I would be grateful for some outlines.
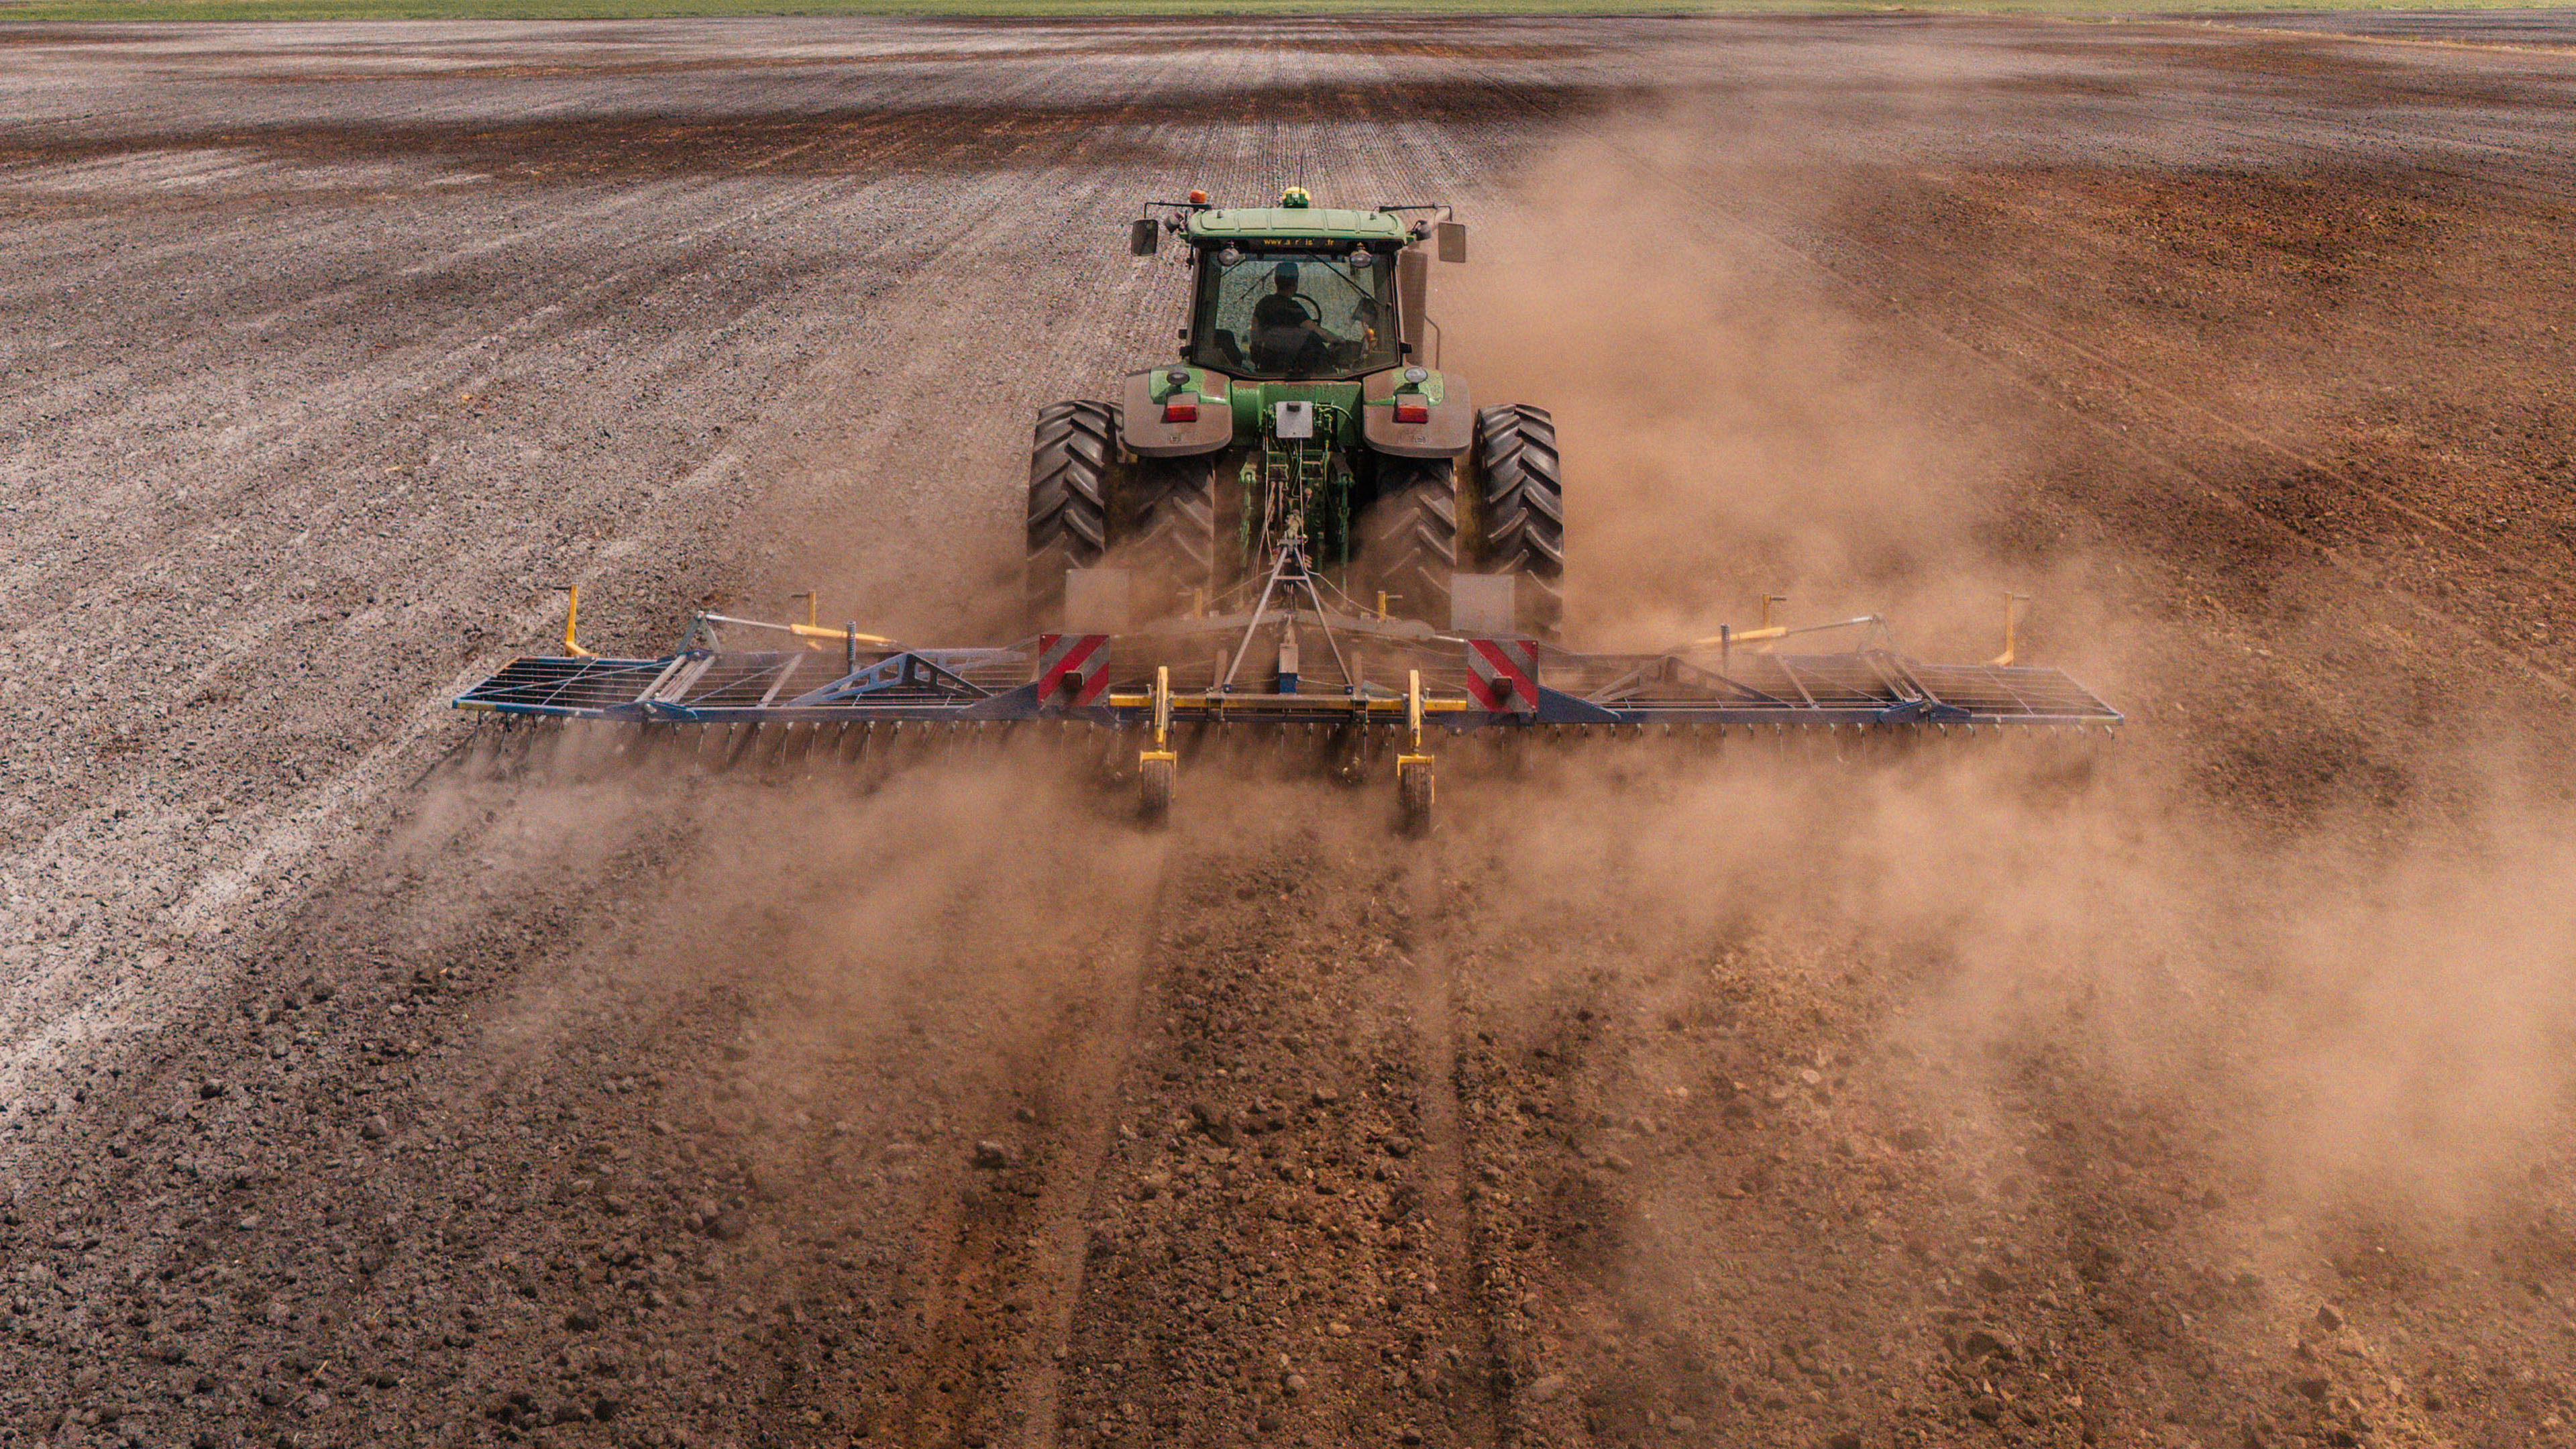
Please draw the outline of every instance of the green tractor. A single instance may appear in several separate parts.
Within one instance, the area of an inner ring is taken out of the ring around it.
[[[1359,613],[1398,614],[1443,630],[1463,626],[1453,611],[1480,609],[1479,630],[1553,636],[1561,613],[1564,523],[1556,436],[1547,412],[1520,404],[1476,409],[1464,378],[1438,370],[1425,308],[1430,261],[1463,262],[1466,230],[1441,207],[1318,208],[1293,188],[1274,207],[1224,208],[1194,192],[1188,202],[1150,204],[1131,230],[1135,255],[1154,256],[1167,234],[1189,249],[1194,298],[1175,364],[1128,373],[1116,401],[1061,401],[1042,410],[1035,429],[1027,512],[1027,585],[1034,628],[1075,628],[1088,603],[1067,598],[1073,571],[1102,570],[1145,618],[1226,612],[1232,596],[1260,584],[1288,544]]]

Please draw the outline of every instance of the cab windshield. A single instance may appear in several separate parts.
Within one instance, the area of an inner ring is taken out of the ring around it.
[[[1349,376],[1394,366],[1396,358],[1393,256],[1364,250],[1247,252],[1231,249],[1201,253],[1190,359],[1196,364],[1240,377],[1266,379]]]

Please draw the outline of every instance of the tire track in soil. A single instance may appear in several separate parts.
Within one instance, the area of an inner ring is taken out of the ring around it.
[[[1449,1285],[1444,1338],[1465,1357],[1470,1372],[1451,1419],[1461,1445],[1505,1445],[1512,1412],[1513,1360],[1509,1320],[1498,1312],[1495,1242],[1468,1173],[1469,1144],[1465,1125],[1469,1080],[1459,1061],[1458,1036],[1463,1005],[1460,967],[1450,948],[1462,923],[1454,918],[1457,902],[1441,889],[1439,858],[1418,861],[1411,894],[1439,902],[1428,932],[1414,942],[1412,1004],[1424,1087],[1418,1108],[1423,1140],[1416,1152],[1426,1179],[1426,1197],[1434,1205],[1431,1253],[1439,1281]]]
[[[1474,1296],[1490,1352],[1496,1445],[1589,1442],[1582,1406],[1594,1386],[1586,1382],[1569,1394],[1545,1341],[1579,1334],[1598,1296],[1611,1291],[1626,1229],[1624,1215],[1595,1172],[1566,1157],[1583,1104],[1582,1082],[1601,1038],[1598,1023],[1609,1010],[1609,990],[1597,973],[1540,987],[1511,987],[1496,980],[1513,963],[1508,952],[1490,958],[1469,921],[1460,921],[1457,939],[1478,941],[1452,977],[1458,1017],[1480,1025],[1456,1050],[1452,1083],[1462,1110],[1461,1151]],[[1550,1291],[1542,1308],[1532,1288],[1544,1284]],[[1533,1321],[1544,1311],[1548,1326],[1544,1336]]]
[[[1448,1043],[1446,970],[1410,954],[1418,930],[1405,862],[1374,845],[1356,850],[1301,833],[1213,855],[1192,865],[1160,930],[1164,964],[1145,973],[1149,996],[1092,1215],[1087,1271],[1072,1315],[1053,1441],[1065,1445],[1221,1442],[1495,1444],[1489,1334],[1476,1316]]]
[[[1731,1213],[1696,1237],[1675,1228],[1698,1205],[1773,1195],[1774,1177],[1802,1171],[1769,1122],[1757,1125],[1750,1103],[1724,1089],[1730,1072],[1747,1075],[1751,1059],[1786,1053],[1780,1041],[1673,1044],[1734,1007],[1728,990],[1700,1001],[1696,983],[1659,1012],[1640,1012],[1641,1001],[1670,991],[1651,959],[1606,922],[1575,920],[1567,938],[1591,940],[1542,974],[1526,975],[1527,957],[1489,936],[1458,976],[1460,1017],[1486,1025],[1461,1041],[1457,1084],[1466,1113],[1479,1308],[1493,1338],[1503,1445],[1634,1444],[1766,1416],[1769,1443],[1841,1445],[1869,1407],[1839,1390],[1814,1356],[1859,1333],[1828,1301],[1848,1284],[1835,1233],[1818,1234],[1799,1206],[1807,1189],[1785,1191],[1753,1230],[1740,1231]],[[1665,1087],[1675,1066],[1714,1082],[1719,1090],[1677,1094]],[[1707,1278],[1762,1282],[1761,1293],[1711,1299]],[[1725,1245],[1692,1258],[1685,1245],[1713,1235]],[[1801,1325],[1784,1354],[1771,1351],[1789,1324]],[[1802,1329],[1815,1320],[1834,1324],[1821,1338]],[[1847,1363],[1865,1357],[1872,1345],[1854,1342]],[[1665,1015],[1651,1032],[1642,1017]]]
[[[1075,994],[1022,1070],[1010,1076],[1027,1087],[1016,1111],[1042,1134],[1027,1150],[998,1160],[982,1153],[934,1199],[939,1208],[917,1226],[918,1251],[899,1291],[918,1305],[919,1327],[901,1358],[912,1366],[911,1388],[877,1427],[905,1449],[980,1449],[1001,1443],[1051,1443],[1057,1364],[1080,1288],[1085,1240],[1081,1216],[1090,1203],[1106,1156],[1106,1107],[1127,1062],[1150,961],[1151,927],[1163,916],[1172,878],[1167,854],[1158,873],[1152,906],[1138,917],[1111,962],[1098,966],[1092,991]],[[1049,1063],[1071,1063],[1051,1078]]]

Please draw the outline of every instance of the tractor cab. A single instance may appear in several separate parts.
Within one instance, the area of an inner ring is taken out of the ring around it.
[[[1342,591],[1338,608],[1383,610],[1400,601],[1433,627],[1453,622],[1453,577],[1481,565],[1512,574],[1510,599],[1474,616],[1544,632],[1554,627],[1558,532],[1552,429],[1538,409],[1476,407],[1464,378],[1443,371],[1426,309],[1431,263],[1465,261],[1465,230],[1441,204],[1328,209],[1291,186],[1272,205],[1218,206],[1196,191],[1185,201],[1149,201],[1131,224],[1132,254],[1152,258],[1168,240],[1185,250],[1190,297],[1177,360],[1130,370],[1112,400],[1062,402],[1042,413],[1033,440],[1029,523],[1031,616],[1042,620],[1090,618],[1067,594],[1077,573],[1148,615],[1184,610],[1216,615],[1249,605],[1285,558]],[[1459,529],[1489,520],[1509,534],[1492,540],[1490,562]],[[1460,490],[1475,485],[1501,490],[1491,507]],[[1470,585],[1496,600],[1502,585]]]
[[[1393,254],[1360,247],[1333,250],[1277,247],[1248,251],[1236,245],[1200,249],[1189,343],[1189,362],[1242,379],[1345,378],[1396,366],[1398,358],[1394,303],[1395,269]]]
[[[1240,208],[1191,207],[1169,224],[1194,254],[1193,303],[1184,356],[1190,364],[1244,380],[1348,379],[1397,367],[1403,355],[1398,303],[1399,255],[1424,232],[1395,213],[1312,207],[1302,190],[1292,188],[1277,206]],[[1151,252],[1160,229],[1150,222],[1138,224],[1138,251]]]

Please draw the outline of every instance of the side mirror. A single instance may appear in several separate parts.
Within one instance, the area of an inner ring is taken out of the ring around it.
[[[1148,217],[1136,220],[1131,227],[1131,251],[1134,256],[1143,257],[1155,255],[1158,249],[1161,227],[1155,219]]]
[[[1437,224],[1435,231],[1438,260],[1446,263],[1464,263],[1467,259],[1467,230],[1463,223],[1443,221]]]

